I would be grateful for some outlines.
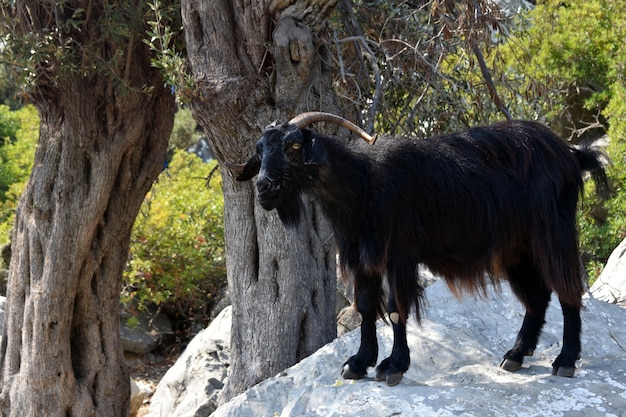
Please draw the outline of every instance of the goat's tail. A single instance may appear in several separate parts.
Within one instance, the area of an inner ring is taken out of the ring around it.
[[[609,197],[610,193],[610,188],[605,169],[605,165],[609,163],[608,158],[604,152],[597,148],[587,147],[576,149],[575,154],[582,172],[589,172],[596,186],[596,193],[600,198],[605,199]]]

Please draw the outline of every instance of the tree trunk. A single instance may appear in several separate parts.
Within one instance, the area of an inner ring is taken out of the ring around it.
[[[0,410],[3,416],[128,416],[130,393],[128,372],[123,361],[119,332],[119,297],[124,266],[127,260],[131,228],[144,197],[163,166],[169,133],[173,124],[174,100],[156,70],[151,68],[146,46],[139,43],[133,50],[133,65],[128,74],[128,88],[119,86],[118,80],[102,75],[85,78],[78,76],[60,79],[53,85],[42,85],[32,97],[41,117],[40,137],[32,173],[18,206],[13,236],[6,311],[2,345]],[[154,88],[148,93],[137,91],[149,87]]]
[[[286,120],[302,110],[337,111],[330,75],[323,66],[324,47],[316,32],[316,25],[323,21],[337,1],[283,1],[235,2],[225,0],[182,0],[182,12],[190,66],[199,87],[198,96],[191,102],[194,115],[204,129],[220,161],[242,162],[250,156],[264,127],[274,120]],[[336,288],[335,249],[330,227],[315,204],[307,199],[305,220],[297,231],[284,229],[275,212],[265,212],[254,202],[254,182],[236,183],[225,168],[223,173],[225,238],[227,250],[227,270],[233,308],[230,375],[222,394],[222,402],[292,365],[335,337],[335,294]]]

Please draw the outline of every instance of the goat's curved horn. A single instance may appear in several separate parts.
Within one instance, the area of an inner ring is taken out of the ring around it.
[[[377,136],[376,134],[370,135],[358,126],[340,116],[324,112],[306,112],[296,116],[289,121],[289,124],[295,125],[301,127],[305,127],[316,122],[328,122],[336,124],[346,128],[359,135],[364,140],[371,145],[375,143]]]

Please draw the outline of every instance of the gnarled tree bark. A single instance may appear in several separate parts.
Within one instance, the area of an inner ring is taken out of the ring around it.
[[[133,64],[127,79],[130,87],[150,90],[143,92],[119,86],[118,80],[102,75],[83,77],[77,75],[56,80],[55,84],[41,85],[31,96],[41,118],[40,136],[32,173],[18,206],[13,236],[6,311],[2,342],[0,411],[3,416],[128,416],[130,393],[128,372],[123,361],[119,332],[119,296],[122,284],[122,273],[127,259],[131,227],[145,195],[163,167],[169,134],[173,123],[174,99],[156,70],[150,66],[148,48],[139,42],[131,49]]]

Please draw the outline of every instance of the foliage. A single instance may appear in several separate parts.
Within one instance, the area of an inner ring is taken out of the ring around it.
[[[16,138],[16,133],[20,126],[20,122],[19,119],[15,113],[11,112],[9,107],[5,105],[0,105],[0,146],[8,142],[14,142]]]
[[[192,115],[190,110],[186,108],[179,108],[175,115],[173,130],[172,131],[169,142],[170,148],[185,150],[198,141],[201,136],[198,126]]]
[[[212,178],[207,189],[205,185],[206,179],[215,167],[215,163],[206,164],[193,155],[177,150],[168,169],[163,171],[144,202],[133,229],[131,240],[131,255],[125,275],[125,287],[121,300],[126,303],[136,300],[142,308],[152,303],[164,306],[170,313],[186,319],[203,318],[215,292],[225,284],[224,242],[222,217],[223,201],[219,177]]]
[[[27,106],[17,111],[10,112],[3,105],[0,109],[0,123],[10,119],[11,129],[14,133],[14,140],[0,145],[0,247],[10,241],[9,233],[13,225],[15,210],[20,196],[29,177],[33,162],[39,134],[39,119],[35,107]],[[8,129],[3,124],[0,129]]]
[[[541,117],[567,125],[573,139],[595,129],[595,137],[608,130],[611,142],[607,152],[612,162],[608,170],[614,193],[608,201],[600,202],[593,194],[591,185],[586,188],[580,220],[581,243],[590,276],[594,279],[612,251],[626,235],[626,100],[626,87],[625,74],[626,50],[623,40],[626,36],[626,17],[622,12],[626,1],[594,0],[590,1],[572,0],[565,2],[558,0],[546,0],[524,16],[518,29],[501,50],[508,71],[523,80],[524,99],[535,103]]]
[[[614,2],[602,0],[586,2],[577,0],[566,3],[549,0],[538,4],[536,8],[520,16],[517,28],[504,46],[498,50],[504,57],[502,62],[512,76],[520,80],[519,90],[523,99],[530,102],[540,113],[554,124],[557,118],[568,127],[573,139],[591,128],[602,129],[604,120],[585,129],[581,129],[581,119],[587,117],[577,106],[585,109],[593,115],[592,119],[599,118],[611,95],[612,66],[616,63],[614,56],[621,43],[620,27],[622,18],[618,8],[624,5],[623,1]],[[588,123],[596,120],[582,120]]]
[[[600,201],[594,193],[591,186],[586,186],[583,204],[579,220],[581,245],[589,274],[592,280],[598,277],[609,256],[619,243],[626,238],[626,140],[613,140],[609,146],[609,154],[613,160],[608,169],[609,176],[611,180],[613,195],[606,201]]]
[[[501,101],[493,79],[501,79],[502,73],[486,56],[507,30],[508,19],[491,1],[472,1],[434,0],[423,2],[396,2],[385,0],[358,1],[348,7],[349,2],[340,2],[339,12],[332,21],[333,54],[337,71],[335,86],[347,115],[365,126],[366,130],[393,133],[415,133],[425,136],[462,129],[473,125],[506,118],[509,112]]]
[[[69,76],[89,77],[99,74],[106,74],[114,79],[117,87],[144,89],[146,86],[131,86],[129,81],[132,65],[136,64],[129,53],[136,43],[146,39],[151,9],[147,3],[128,0],[112,2],[74,2],[68,1],[52,2],[40,0],[25,2],[0,0],[0,9],[0,61],[5,66],[7,83],[19,88],[18,95],[26,95],[37,91],[36,87],[57,86],[59,80]],[[168,7],[172,4],[179,5],[179,1],[159,1]]]
[[[151,16],[148,21],[149,28],[147,32],[148,37],[144,41],[155,55],[152,61],[152,65],[160,70],[167,85],[171,86],[172,90],[177,92],[177,98],[184,103],[193,95],[195,83],[187,70],[187,64],[179,1],[167,2],[160,0],[154,0],[148,4],[151,11]]]
[[[16,110],[22,107],[24,103],[21,102],[19,95],[20,87],[14,84],[7,73],[6,65],[0,61],[0,102],[7,106],[12,110]]]

